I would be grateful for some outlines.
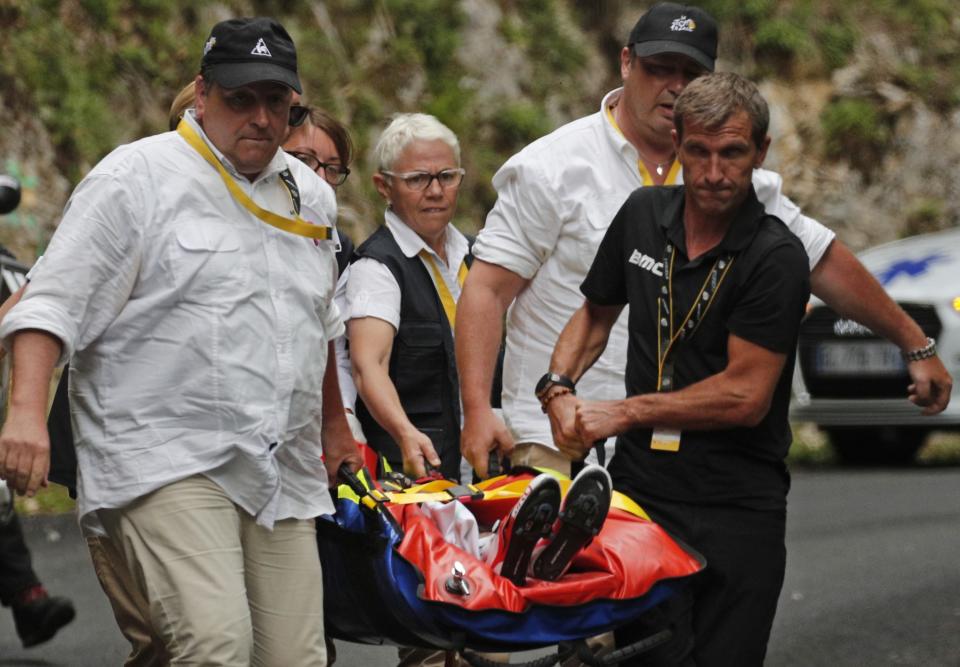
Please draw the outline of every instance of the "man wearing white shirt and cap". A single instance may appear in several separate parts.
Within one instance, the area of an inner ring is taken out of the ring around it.
[[[696,7],[659,2],[640,18],[619,56],[623,87],[606,94],[598,112],[566,125],[536,141],[508,160],[492,179],[499,196],[472,250],[476,260],[461,296],[456,346],[464,413],[461,450],[481,476],[486,471],[489,451],[509,453],[515,462],[569,470],[570,462],[555,448],[552,427],[539,402],[558,390],[573,389],[570,380],[550,374],[549,360],[559,333],[581,300],[578,290],[611,220],[631,192],[641,186],[681,184],[682,175],[671,140],[674,101],[691,80],[714,69],[717,49],[717,26],[711,15]],[[930,415],[944,410],[953,382],[918,325],[898,307],[846,247],[823,225],[803,215],[795,204],[783,195],[780,175],[757,168],[752,183],[767,212],[782,219],[803,243],[810,261],[812,291],[843,316],[861,322],[908,353],[925,350],[924,358],[907,364],[913,383],[908,389],[909,398]],[[598,400],[624,398],[627,311],[612,330],[605,353],[575,387],[580,396]],[[505,426],[490,406],[490,390],[506,315],[506,335],[502,398]]]
[[[20,492],[32,495],[45,481],[50,454],[44,419],[50,375],[56,364],[71,360],[70,393],[79,466],[78,497],[81,517],[95,513],[136,578],[149,607],[150,621],[175,663],[325,665],[321,574],[313,518],[333,509],[327,489],[341,465],[358,466],[360,460],[344,418],[338,390],[322,392],[325,376],[336,386],[332,342],[344,327],[333,301],[335,200],[331,188],[306,166],[278,149],[287,129],[292,91],[300,91],[295,48],[285,29],[270,18],[226,20],[216,25],[204,47],[195,112],[188,112],[175,133],[161,134],[118,148],[97,165],[74,191],[40,268],[21,302],[4,319],[0,333],[13,352],[14,384],[10,415],[0,438],[0,474]]]

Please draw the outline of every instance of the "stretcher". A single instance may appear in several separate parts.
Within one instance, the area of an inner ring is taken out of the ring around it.
[[[461,652],[472,665],[492,665],[475,652],[514,652],[557,645],[558,652],[525,664],[546,667],[576,652],[584,654],[583,640],[608,632],[633,620],[671,595],[705,567],[703,556],[672,538],[627,497],[615,492],[607,518],[597,537],[574,557],[568,572],[556,582],[528,579],[522,587],[499,575],[477,557],[445,541],[436,525],[420,509],[425,501],[462,502],[484,527],[507,515],[537,470],[516,468],[511,472],[470,486],[439,479],[405,488],[373,480],[365,471],[339,487],[335,513],[318,518],[318,543],[323,568],[326,630],[329,637],[367,644],[389,644]],[[597,659],[581,655],[588,664],[612,664],[669,638],[669,629],[634,645]],[[571,480],[557,474],[564,494]]]

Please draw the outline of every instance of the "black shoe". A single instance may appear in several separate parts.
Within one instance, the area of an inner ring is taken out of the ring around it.
[[[50,597],[42,586],[35,586],[28,591],[12,604],[12,609],[16,630],[25,649],[50,640],[61,629],[75,618],[75,610],[71,601],[62,597]]]
[[[582,470],[573,481],[566,495],[554,535],[548,545],[539,555],[533,565],[533,575],[539,579],[551,581],[557,579],[563,575],[575,555],[592,541],[593,537],[599,532],[607,515],[612,497],[610,476],[606,469],[597,465],[589,465]]]
[[[559,484],[555,478],[547,474],[540,474],[531,481],[509,515],[500,526],[498,550],[505,551],[501,567],[500,574],[519,586],[524,584],[532,552],[538,541],[549,534],[559,513],[561,494]]]

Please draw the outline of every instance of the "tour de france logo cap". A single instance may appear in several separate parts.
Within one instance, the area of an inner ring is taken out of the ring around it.
[[[283,84],[302,94],[297,68],[297,58],[295,46],[287,31],[274,19],[263,17],[224,20],[214,26],[204,46],[201,67],[215,82],[226,88],[234,88],[256,82],[269,81]]]
[[[710,14],[695,6],[688,6],[667,2],[662,2],[655,5],[639,19],[630,34],[628,45],[637,56],[643,57],[666,53],[677,53],[688,56],[710,71],[714,70],[717,51],[718,33],[716,22]]]

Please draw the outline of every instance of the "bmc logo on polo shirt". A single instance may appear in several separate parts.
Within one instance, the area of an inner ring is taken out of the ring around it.
[[[663,262],[658,262],[653,258],[635,249],[629,258],[628,262],[650,272],[659,277],[663,277]]]

